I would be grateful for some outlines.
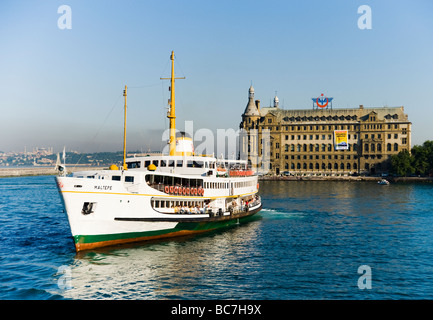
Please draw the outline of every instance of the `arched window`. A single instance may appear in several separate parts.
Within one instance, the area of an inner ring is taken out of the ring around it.
[[[299,163],[297,163],[297,169],[301,169],[301,164]]]
[[[391,151],[392,146],[391,145],[389,142],[387,145],[387,151]]]
[[[307,152],[307,144],[304,144],[303,147],[303,152]]]
[[[371,152],[375,152],[375,145],[373,142],[371,145]]]
[[[332,168],[332,167],[331,163],[328,163],[328,170],[331,170]]]
[[[310,163],[309,165],[309,169],[311,169],[312,171],[313,167],[313,163]]]
[[[344,170],[344,163],[341,163],[340,165],[340,169],[343,170]]]
[[[349,163],[347,163],[347,167],[346,165],[347,170],[351,170],[351,164]]]
[[[294,163],[291,163],[291,168],[292,170],[296,168],[295,167]]]
[[[319,144],[316,144],[315,147],[315,151],[318,152],[319,152]]]
[[[356,170],[357,168],[357,163],[354,163],[353,165],[353,169]]]
[[[369,151],[369,146],[366,142],[364,146],[364,151],[367,152]]]
[[[380,152],[382,151],[382,147],[380,143],[378,143],[377,146],[377,151]]]
[[[325,170],[326,168],[326,167],[325,163],[322,163],[322,170]]]
[[[301,146],[299,143],[297,146],[297,152],[300,152],[301,150]]]
[[[394,151],[398,151],[398,144],[396,143],[394,143]]]
[[[319,169],[319,163],[316,163],[315,165],[315,169]]]
[[[303,169],[306,170],[307,168],[307,163],[303,163]]]
[[[338,170],[338,163],[335,163],[334,165],[334,169],[337,170]]]
[[[323,153],[324,152],[326,151],[326,144],[322,144],[322,149],[321,147]]]
[[[288,152],[289,150],[289,145],[287,144],[285,144],[285,152]]]
[[[328,151],[332,151],[332,144],[328,144]]]
[[[309,147],[309,151],[312,152],[314,151],[314,147],[313,144],[310,144]]]

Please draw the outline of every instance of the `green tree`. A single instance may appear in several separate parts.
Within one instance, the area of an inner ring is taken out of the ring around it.
[[[391,156],[391,172],[400,176],[406,176],[415,173],[415,169],[412,165],[413,159],[410,154],[407,150],[403,150],[405,151],[401,151],[396,155]]]
[[[428,140],[423,143],[423,146],[416,145],[411,149],[412,157],[412,163],[416,173],[420,175],[433,175],[433,141]]]

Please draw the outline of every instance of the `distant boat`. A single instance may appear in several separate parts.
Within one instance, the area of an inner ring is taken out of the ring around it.
[[[376,183],[380,184],[378,185],[388,185],[391,183],[385,179],[382,179]]]

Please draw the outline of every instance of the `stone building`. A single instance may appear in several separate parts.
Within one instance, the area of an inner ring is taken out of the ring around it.
[[[250,162],[259,171],[275,174],[288,173],[298,175],[380,174],[388,172],[390,156],[404,150],[410,151],[411,141],[411,124],[403,107],[390,107],[366,108],[361,105],[357,108],[317,108],[293,110],[281,109],[277,97],[274,98],[273,106],[260,108],[260,100],[254,100],[254,89],[251,85],[247,105],[243,114],[240,126],[242,134],[240,140],[240,154]],[[349,145],[340,150],[337,147],[336,132],[342,130]]]

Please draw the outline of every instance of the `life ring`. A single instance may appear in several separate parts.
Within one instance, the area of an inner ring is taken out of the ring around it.
[[[177,185],[175,188],[174,186],[174,193],[177,194],[178,194],[179,188]]]
[[[193,195],[197,195],[197,188],[192,188],[191,191],[192,196]]]
[[[170,193],[173,194],[174,190],[174,188],[175,187],[171,186],[169,188]]]
[[[201,195],[205,194],[204,193],[204,189],[200,187],[198,190],[198,194]]]
[[[191,190],[189,189],[191,188],[187,187],[186,190],[187,195],[190,195]]]
[[[165,186],[164,190],[166,192],[164,193],[169,193],[169,186]]]
[[[259,190],[259,183],[257,183],[257,190]]]
[[[183,187],[183,195],[187,194],[186,193],[186,187]]]

